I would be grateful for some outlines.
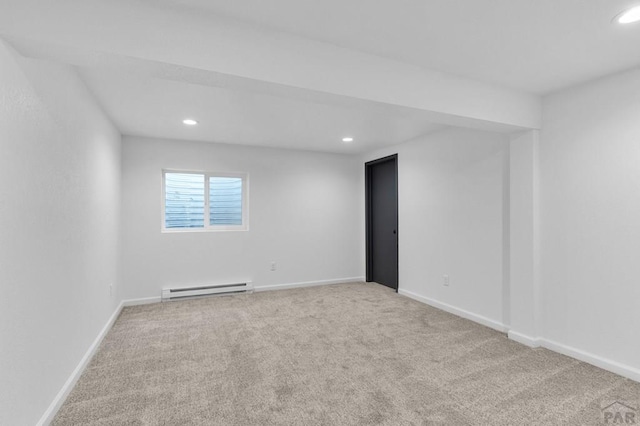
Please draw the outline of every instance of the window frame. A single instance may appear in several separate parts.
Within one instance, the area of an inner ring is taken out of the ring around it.
[[[241,231],[249,231],[249,177],[248,173],[242,172],[210,172],[190,170],[174,169],[162,169],[161,184],[161,233],[208,232]],[[192,174],[204,176],[204,203],[204,226],[201,228],[166,228],[166,221],[165,213],[166,201],[166,173]],[[242,225],[210,225],[210,177],[229,177],[242,179]]]

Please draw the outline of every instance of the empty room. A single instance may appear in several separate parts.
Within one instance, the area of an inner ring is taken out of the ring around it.
[[[90,425],[567,425],[640,424],[640,0],[57,0],[0,0],[0,426]]]

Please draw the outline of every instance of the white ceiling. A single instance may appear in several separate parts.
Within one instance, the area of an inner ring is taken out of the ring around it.
[[[218,0],[154,0],[153,3],[181,5],[185,8],[196,8],[307,37],[457,75],[541,94],[640,65],[640,23],[623,27],[612,23],[612,18],[621,11],[640,2],[636,0],[350,0],[244,0],[240,1]]]
[[[601,76],[640,65],[640,23],[623,27],[612,23],[613,16],[640,0],[227,0],[56,0],[0,0],[0,31],[23,55],[78,66],[83,79],[123,134],[348,153],[360,152],[398,143],[453,125],[505,132],[517,130],[523,116],[539,114],[540,97],[523,92],[543,94]],[[184,127],[180,120],[189,116],[201,121],[197,127]],[[340,141],[345,136],[354,136],[355,142],[347,146]],[[435,101],[423,108],[425,99]]]
[[[191,84],[185,82],[135,76],[125,73],[118,73],[82,68],[80,74],[114,123],[124,134],[151,137],[204,141],[344,153],[363,152],[385,146],[400,143],[446,127],[432,123],[423,111],[368,102],[353,104],[328,100],[317,102],[312,99],[300,100],[236,88],[232,89]],[[196,126],[184,126],[181,122],[183,118],[193,118],[200,123]],[[343,143],[341,138],[352,136],[355,140],[351,143]]]

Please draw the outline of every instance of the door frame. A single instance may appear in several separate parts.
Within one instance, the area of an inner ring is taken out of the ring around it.
[[[398,267],[396,270],[396,278],[397,286],[395,290],[398,292],[399,286],[399,230],[398,226],[399,218],[399,213],[398,206],[399,202],[398,185],[398,153],[374,160],[365,163],[365,211],[366,233],[366,282],[371,282],[373,272],[372,245],[372,221],[371,196],[372,186],[371,179],[372,167],[384,162],[393,161],[395,165],[395,174],[396,210],[397,213],[395,226],[396,234],[397,253],[396,264]]]

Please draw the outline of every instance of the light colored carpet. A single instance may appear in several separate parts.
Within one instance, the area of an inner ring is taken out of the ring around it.
[[[409,299],[377,284],[356,283],[201,299],[125,308],[52,424],[57,425],[364,425],[376,424],[395,425],[520,425],[601,424],[601,401],[613,400],[640,401],[640,384],[567,357],[542,349],[529,349],[492,330]]]

